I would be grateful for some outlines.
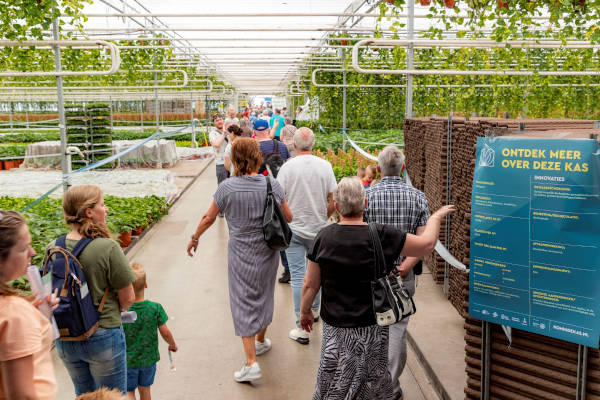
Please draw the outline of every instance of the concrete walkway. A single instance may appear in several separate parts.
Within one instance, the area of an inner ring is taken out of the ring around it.
[[[131,261],[139,262],[146,267],[148,278],[147,298],[161,303],[169,316],[168,326],[174,334],[180,350],[173,355],[177,371],[170,372],[166,344],[160,339],[161,360],[152,392],[154,399],[262,399],[312,399],[319,361],[321,340],[321,327],[318,323],[308,346],[300,345],[287,338],[288,331],[295,326],[290,286],[276,283],[274,319],[266,334],[273,342],[272,350],[259,358],[263,379],[252,385],[235,383],[232,373],[243,365],[244,358],[241,340],[235,336],[229,307],[227,277],[227,251],[228,231],[225,219],[220,219],[202,236],[197,256],[189,259],[185,251],[190,236],[210,202],[217,185],[213,164],[209,166],[173,207],[168,215],[137,243],[127,256]],[[437,398],[415,355],[411,351],[407,366],[401,380],[405,389],[404,400],[433,400]],[[74,394],[71,382],[62,364],[55,356],[55,368],[59,385],[59,399],[72,399]]]

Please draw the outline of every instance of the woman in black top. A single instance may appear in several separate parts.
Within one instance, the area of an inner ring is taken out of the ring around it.
[[[330,398],[375,399],[391,399],[392,393],[391,379],[387,369],[388,343],[388,328],[377,326],[371,298],[371,282],[374,276],[374,249],[370,238],[368,225],[363,220],[363,212],[366,204],[365,191],[359,178],[342,178],[334,195],[334,205],[340,216],[340,222],[323,228],[316,237],[313,247],[307,256],[309,260],[302,292],[300,323],[302,328],[311,332],[313,321],[311,309],[312,302],[318,290],[322,288],[321,315],[323,322],[323,339],[320,364],[313,400]],[[432,251],[437,240],[441,219],[454,210],[455,206],[444,206],[430,217],[423,233],[419,236],[405,233],[391,226],[377,224],[377,229],[384,253],[387,268],[390,272],[399,255],[420,257]]]

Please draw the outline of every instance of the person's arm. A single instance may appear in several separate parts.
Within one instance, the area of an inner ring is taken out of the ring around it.
[[[329,218],[335,211],[335,209],[333,199],[333,193],[329,193],[327,196],[327,203],[328,201],[327,208],[327,217]]]
[[[226,132],[225,132],[220,135],[217,135],[210,140],[212,146],[217,147],[221,146],[221,144],[225,141],[227,134]]]
[[[194,238],[190,241],[187,247],[187,254],[192,258],[198,247],[198,241],[200,237],[214,222],[219,212],[219,209],[214,199],[213,200],[209,208],[202,218],[194,234]]]
[[[224,159],[224,165],[227,171],[230,171],[231,163],[231,157],[229,156],[225,156]]]
[[[292,221],[293,217],[293,215],[286,200],[281,204],[280,208],[285,218],[288,223]]]
[[[320,265],[310,260],[308,260],[307,270],[302,288],[300,311],[300,325],[302,329],[308,332],[312,331],[314,319],[311,308],[316,295],[320,288],[321,284],[321,278]]]
[[[420,257],[406,257],[402,262],[397,268],[402,278],[405,278],[408,274],[414,267],[421,260]],[[425,231],[425,226],[421,226],[416,229],[416,235],[420,235]]]
[[[442,219],[447,215],[455,211],[456,207],[453,205],[448,205],[442,207],[433,214],[429,219],[421,235],[407,234],[404,246],[401,255],[408,256],[414,256],[418,257],[423,256],[431,252],[434,248],[437,240]]]
[[[164,340],[168,343],[169,347],[168,346],[169,351],[176,352],[178,349],[175,341],[171,332],[167,326],[166,322],[165,324],[158,326],[159,332]]]
[[[8,400],[34,400],[38,398],[35,391],[35,387],[33,382],[34,372],[34,368],[33,355],[30,355],[16,359],[4,361],[0,362],[0,369],[2,377],[2,383],[6,396]]]
[[[129,285],[117,291],[117,294],[120,306],[121,311],[127,311],[132,304],[133,304],[135,299],[135,295],[134,290],[132,284]]]

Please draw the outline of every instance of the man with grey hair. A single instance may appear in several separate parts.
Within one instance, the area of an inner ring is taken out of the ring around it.
[[[420,234],[424,229],[430,214],[426,197],[422,192],[406,184],[401,177],[405,168],[404,155],[396,146],[387,146],[379,153],[377,170],[382,175],[381,182],[365,190],[368,201],[364,217],[366,221],[390,225],[400,229],[407,233]],[[399,380],[406,363],[406,339],[407,327],[409,318],[406,318],[390,327],[389,337],[388,369],[391,375],[394,388],[394,400],[401,399],[403,395]],[[410,294],[414,296],[415,288],[415,272],[413,268],[420,262],[419,258],[413,257],[400,257],[396,264],[405,285]]]
[[[293,136],[296,157],[290,159],[280,168],[277,180],[285,190],[286,198],[294,217],[290,225],[293,234],[290,246],[286,249],[286,253],[290,271],[292,291],[296,318],[296,327],[289,332],[289,338],[303,344],[309,344],[309,334],[300,328],[299,323],[301,292],[307,265],[306,255],[312,246],[314,239],[321,228],[327,224],[327,220],[334,210],[331,199],[337,185],[331,164],[327,161],[312,155],[312,150],[315,143],[314,133],[308,128],[299,128]],[[319,293],[315,298],[312,307],[315,321],[317,322],[320,299]]]

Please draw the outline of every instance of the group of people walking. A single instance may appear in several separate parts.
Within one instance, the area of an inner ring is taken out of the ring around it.
[[[219,184],[211,202],[186,247],[191,257],[201,245],[201,235],[222,215],[229,226],[228,259],[229,297],[235,335],[241,338],[245,362],[232,376],[237,382],[251,382],[263,376],[257,359],[273,347],[266,330],[274,318],[274,296],[279,262],[289,269],[279,280],[291,284],[295,322],[287,337],[299,344],[308,345],[316,322],[322,321],[323,340],[313,399],[401,399],[403,394],[398,380],[406,361],[406,333],[408,317],[389,327],[377,325],[371,295],[375,264],[375,249],[368,230],[373,223],[382,245],[386,271],[398,269],[409,292],[414,295],[414,270],[421,256],[433,251],[442,219],[455,208],[448,205],[430,215],[425,195],[405,183],[401,176],[405,167],[403,152],[391,145],[379,152],[377,170],[382,179],[366,189],[358,177],[346,177],[337,183],[330,163],[312,154],[316,136],[309,128],[282,127],[278,140],[269,121],[257,119],[250,133],[239,125],[241,121],[216,115],[210,137],[216,156],[216,173]],[[64,220],[72,231],[47,245],[50,250],[58,246],[74,253],[85,241],[86,247],[76,254],[86,278],[86,293],[100,313],[97,328],[82,340],[56,340],[57,353],[67,369],[79,399],[101,388],[115,389],[114,394],[134,399],[136,389],[144,400],[149,398],[158,359],[158,333],[168,343],[170,351],[177,351],[177,345],[166,324],[167,316],[161,305],[147,300],[143,293],[148,284],[145,271],[139,263],[131,266],[106,225],[107,210],[100,187],[75,185],[63,197]],[[24,275],[35,253],[31,246],[31,237],[24,217],[17,212],[0,210],[0,399],[56,399],[57,392],[49,349],[55,337],[49,319],[36,308],[53,310],[58,304],[57,292],[37,301],[12,288],[8,283]],[[292,231],[290,246],[281,252],[269,248],[263,236],[263,213],[269,187]],[[136,311],[138,320],[123,327],[122,311]],[[282,142],[284,135],[291,136],[291,143]],[[329,219],[336,212],[339,221]]]
[[[256,120],[252,137],[232,137],[230,156],[234,172],[230,178],[222,179],[221,168],[217,165],[218,187],[210,206],[192,235],[187,250],[190,257],[196,253],[202,235],[214,222],[219,214],[225,217],[229,228],[228,267],[230,305],[236,336],[241,337],[246,360],[241,369],[233,373],[237,382],[250,382],[263,377],[257,357],[270,350],[273,344],[265,332],[273,319],[275,282],[280,257],[278,252],[268,247],[263,235],[262,220],[269,182],[276,200],[292,231],[290,246],[281,254],[282,264],[289,269],[296,325],[289,333],[289,338],[301,344],[309,344],[314,323],[323,320],[323,338],[318,376],[313,399],[345,398],[350,399],[401,399],[403,395],[398,379],[406,361],[406,318],[389,328],[377,325],[371,295],[371,282],[374,276],[375,250],[369,235],[369,223],[374,223],[384,251],[386,270],[398,269],[410,293],[414,295],[414,276],[412,268],[435,247],[442,219],[454,210],[454,206],[446,206],[430,215],[425,194],[403,183],[401,175],[405,167],[403,153],[394,146],[388,146],[379,154],[377,170],[382,176],[381,182],[365,190],[361,179],[346,177],[337,183],[330,163],[311,154],[316,140],[314,134],[309,128],[299,128],[292,134],[294,155],[277,139],[268,123]],[[232,136],[225,132],[218,134],[220,122],[217,115],[212,143],[218,159],[223,142]],[[334,211],[339,215],[339,222],[327,224]]]

